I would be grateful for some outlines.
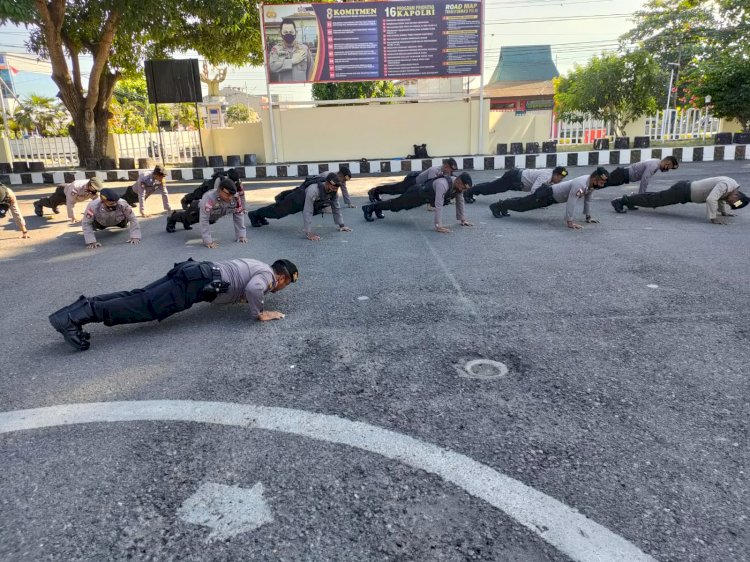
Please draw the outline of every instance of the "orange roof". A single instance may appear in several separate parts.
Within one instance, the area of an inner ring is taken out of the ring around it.
[[[484,96],[491,98],[511,98],[541,96],[550,97],[554,95],[554,86],[551,80],[543,81],[503,81],[493,83],[484,87]],[[475,89],[473,93],[479,94],[479,89]]]

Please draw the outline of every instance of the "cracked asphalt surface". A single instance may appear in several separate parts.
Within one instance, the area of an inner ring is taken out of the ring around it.
[[[365,422],[464,454],[576,509],[660,561],[721,561],[750,560],[749,482],[750,356],[750,209],[742,209],[729,227],[708,224],[703,205],[693,204],[615,214],[609,201],[638,187],[609,188],[596,193],[592,210],[601,223],[576,232],[563,227],[563,204],[495,220],[487,207],[496,197],[481,197],[466,209],[474,228],[454,227],[451,236],[432,231],[432,215],[419,208],[366,224],[359,208],[343,210],[352,233],[337,233],[330,215],[314,217],[320,243],[303,239],[301,213],[248,232],[249,245],[234,244],[231,219],[214,224],[217,250],[202,248],[198,229],[167,235],[159,197],[148,199],[141,245],[129,247],[126,230],[97,233],[102,249],[86,250],[80,228],[67,226],[64,214],[37,219],[30,204],[52,187],[15,187],[33,239],[20,241],[12,221],[0,223],[0,276],[3,288],[0,412],[74,403],[138,400],[201,400],[291,408]],[[185,422],[146,421],[76,425],[0,434],[0,560],[463,560],[554,561],[570,559],[512,518],[439,477],[359,449],[277,432]],[[266,307],[286,313],[285,320],[263,324],[250,321],[244,306],[198,305],[163,322],[110,328],[91,324],[92,346],[87,353],[74,352],[48,324],[47,315],[78,297],[140,287],[163,275],[176,262],[191,257],[200,260],[289,258],[300,267],[300,282],[266,299]],[[204,481],[250,488],[261,481],[275,521],[224,540],[207,541],[210,529],[179,520],[177,509]],[[750,185],[750,162],[683,163],[679,170],[655,176],[651,191],[679,181],[726,174]],[[480,358],[505,362],[509,374],[490,380],[462,377],[456,368]],[[299,182],[282,179],[246,182],[251,209]],[[358,206],[365,203],[367,188],[401,176],[354,177],[349,186]],[[197,181],[169,184],[173,208]],[[471,172],[477,183],[502,172]],[[444,209],[445,223],[453,223],[453,206]],[[592,168],[572,168],[571,178]]]

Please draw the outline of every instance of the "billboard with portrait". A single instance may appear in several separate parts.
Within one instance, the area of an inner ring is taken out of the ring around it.
[[[481,1],[453,2],[412,2],[397,1],[263,5],[263,27],[266,44],[267,74],[270,83],[330,82],[473,76],[482,73]]]

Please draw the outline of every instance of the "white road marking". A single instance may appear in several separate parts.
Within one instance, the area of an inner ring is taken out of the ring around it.
[[[201,485],[195,493],[184,502],[177,512],[178,517],[185,522],[208,527],[213,529],[209,536],[209,540],[227,538],[256,529],[265,524],[274,521],[271,511],[263,496],[264,487],[260,482],[250,489],[208,482]]]
[[[358,299],[356,300],[361,301],[365,301],[369,300],[369,297],[367,296],[360,296],[356,298]]]
[[[647,288],[655,289],[659,287],[657,284],[649,284],[648,283]]]
[[[508,374],[508,368],[504,363],[487,359],[477,359],[466,362],[462,367],[457,367],[460,377],[489,380],[503,377]]]
[[[0,434],[18,431],[86,423],[149,421],[187,421],[277,431],[349,446],[371,452],[438,476],[502,511],[572,559],[584,562],[634,562],[655,560],[628,541],[557,500],[466,456],[411,437],[361,422],[300,410],[220,402],[168,400],[154,400],[59,405],[49,407],[0,413]]]

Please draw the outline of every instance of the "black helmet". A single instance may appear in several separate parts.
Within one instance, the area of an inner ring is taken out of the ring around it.
[[[567,176],[568,174],[566,167],[562,166],[558,166],[553,169],[552,174],[553,175],[559,175],[563,177],[563,178]]]
[[[737,195],[739,196],[739,200],[738,200],[731,205],[733,209],[740,209],[750,204],[750,197],[741,192],[742,191],[737,190]]]
[[[345,180],[347,180],[351,179],[351,172],[349,168],[349,167],[341,165],[339,169],[338,173],[342,175],[343,176]]]
[[[336,173],[331,172],[326,176],[325,181],[337,187],[341,187],[341,182],[340,182]]]
[[[296,265],[292,262],[286,259],[279,259],[274,262],[271,267],[278,272],[284,273],[288,276],[292,283],[296,282],[298,278],[299,274]]]
[[[473,185],[473,181],[469,173],[467,172],[462,172],[458,177],[462,182],[465,186],[470,187]]]
[[[166,175],[162,166],[158,165],[157,164],[153,170],[152,174],[157,175],[165,176]]]
[[[231,168],[227,173],[228,177],[235,182],[241,181],[240,180],[240,176],[238,170],[235,168]]]
[[[218,187],[227,191],[233,195],[236,195],[237,189],[235,182],[228,178],[223,178],[220,182]]]
[[[100,198],[104,201],[116,201],[120,199],[120,194],[111,188],[105,188],[100,191]]]
[[[443,164],[448,164],[451,168],[454,171],[458,169],[458,166],[456,160],[451,157],[443,160]]]
[[[600,166],[596,168],[596,169],[591,175],[596,177],[600,179],[608,180],[609,178],[609,172],[604,168]]]

